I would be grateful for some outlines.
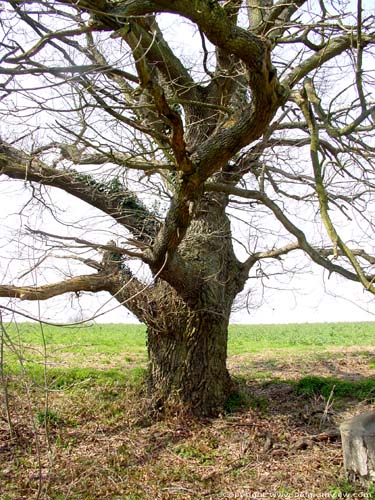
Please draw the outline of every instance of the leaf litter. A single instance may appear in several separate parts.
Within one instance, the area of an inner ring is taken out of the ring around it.
[[[295,383],[307,375],[335,377],[340,380],[358,380],[373,377],[374,371],[368,362],[375,356],[374,347],[358,349],[340,348],[320,356],[293,355],[289,357],[278,355],[233,356],[228,360],[232,373],[238,380],[244,398],[243,407],[210,420],[197,420],[176,414],[156,421],[146,414],[147,401],[139,385],[95,382],[65,390],[48,391],[48,401],[44,389],[23,380],[9,380],[9,415],[5,410],[3,390],[0,403],[0,500],[47,499],[91,500],[182,499],[291,498],[373,498],[371,491],[347,482],[344,472],[338,424],[352,415],[371,410],[373,406],[373,395],[361,400],[353,397],[336,398],[334,390],[329,397],[318,394],[300,394]],[[49,410],[43,423],[36,418],[47,405]]]

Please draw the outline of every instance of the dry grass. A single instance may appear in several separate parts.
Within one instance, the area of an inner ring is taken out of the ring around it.
[[[229,361],[233,374],[239,377],[243,392],[247,395],[247,406],[239,412],[226,414],[214,420],[198,421],[172,415],[162,421],[155,422],[148,418],[139,382],[86,382],[65,390],[48,392],[48,411],[45,419],[45,391],[26,378],[10,381],[9,388],[13,435],[10,434],[2,400],[0,406],[0,500],[44,499],[59,500],[216,499],[259,498],[312,498],[341,498],[350,493],[351,498],[375,498],[371,492],[348,485],[344,476],[340,443],[336,435],[329,439],[325,433],[350,415],[371,409],[371,401],[336,398],[330,403],[320,395],[307,396],[299,395],[293,382],[305,374],[322,374],[350,380],[373,376],[368,361],[375,353],[372,346],[366,355],[360,355],[352,349],[336,349],[330,358],[315,355],[310,358],[295,355],[288,358],[272,353],[253,356],[233,356]]]

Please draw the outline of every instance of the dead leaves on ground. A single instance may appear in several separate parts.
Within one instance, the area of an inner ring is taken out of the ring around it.
[[[250,406],[240,413],[224,415],[216,419],[203,422],[170,416],[166,421],[153,422],[146,418],[144,402],[137,397],[137,393],[126,386],[117,387],[93,386],[49,393],[48,404],[52,415],[57,414],[53,427],[36,422],[36,415],[45,405],[45,395],[35,387],[26,394],[22,392],[22,386],[13,385],[11,390],[10,411],[12,422],[12,434],[10,433],[3,400],[0,404],[0,481],[2,485],[1,500],[29,500],[39,498],[55,500],[65,499],[74,500],[198,499],[234,498],[254,494],[284,494],[286,498],[305,491],[311,495],[338,491],[345,482],[340,441],[337,429],[338,423],[352,413],[364,411],[370,407],[368,403],[352,400],[328,402],[320,397],[302,397],[295,392],[294,385],[271,380],[267,384],[246,377],[242,387],[250,396]],[[332,361],[342,373],[342,366],[352,366],[355,360],[344,362],[338,355]],[[319,360],[314,367],[314,373],[319,373]],[[284,379],[288,379],[288,372],[284,365]],[[295,366],[290,365],[290,371],[295,373]]]

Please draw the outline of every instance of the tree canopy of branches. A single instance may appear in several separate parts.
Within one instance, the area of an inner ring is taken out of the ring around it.
[[[227,329],[233,302],[251,277],[260,279],[266,262],[275,262],[282,268],[286,255],[298,251],[326,270],[361,284],[369,293],[375,293],[373,219],[370,212],[374,187],[375,126],[374,73],[375,17],[360,0],[357,5],[341,0],[58,0],[12,0],[1,2],[0,112],[2,116],[0,147],[0,172],[5,183],[17,179],[31,186],[33,195],[52,211],[56,209],[46,194],[61,190],[99,210],[113,224],[111,241],[92,238],[31,228],[28,233],[45,242],[48,250],[33,271],[57,252],[91,270],[51,283],[2,283],[0,296],[28,301],[48,299],[69,292],[108,292],[147,326],[149,363],[148,387],[153,408],[182,407],[200,416],[217,413],[234,387],[226,367]],[[142,274],[134,271],[137,260],[141,263]]]

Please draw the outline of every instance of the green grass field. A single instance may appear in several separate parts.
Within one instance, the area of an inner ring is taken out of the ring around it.
[[[9,325],[6,329],[4,363],[6,370],[18,373],[23,370],[40,382],[43,379],[55,388],[68,386],[77,381],[92,379],[111,380],[139,379],[143,375],[147,360],[146,337],[144,325],[120,324],[104,324],[74,327],[56,327],[27,323],[16,324]],[[229,331],[228,356],[242,356],[245,360],[250,359],[252,354],[265,353],[284,355],[309,353],[322,356],[334,346],[361,346],[366,347],[375,345],[375,323],[327,323],[321,324],[251,325],[231,325]]]
[[[361,323],[340,323],[265,325],[230,325],[229,332],[228,355],[252,352],[259,352],[265,349],[280,349],[313,350],[317,347],[364,345],[375,345],[375,323],[369,322]],[[45,326],[41,328],[38,324],[22,323],[17,326],[11,324],[7,329],[12,340],[17,344],[28,344],[41,347],[44,343],[52,348],[64,350],[68,352],[89,354],[94,352],[108,355],[123,353],[146,356],[145,328],[143,325],[121,324],[104,324],[75,327],[57,327]]]

